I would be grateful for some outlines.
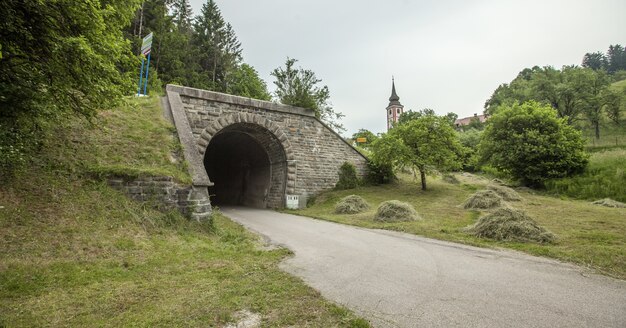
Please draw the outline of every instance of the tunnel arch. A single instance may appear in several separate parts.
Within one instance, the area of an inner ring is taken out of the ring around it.
[[[212,201],[215,205],[242,205],[256,207],[269,207],[273,208],[284,207],[285,195],[295,193],[296,167],[292,147],[287,137],[275,123],[259,115],[248,113],[232,113],[222,115],[208,125],[203,131],[197,145],[198,150],[204,159],[204,166],[211,180],[215,185],[210,190]]]

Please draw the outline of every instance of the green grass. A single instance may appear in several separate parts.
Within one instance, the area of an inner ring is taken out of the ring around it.
[[[609,198],[626,203],[626,149],[614,149],[600,152],[592,153],[590,160],[589,166],[583,174],[577,176],[548,181],[546,187],[550,193],[562,195],[579,199],[595,200],[603,198]]]
[[[157,97],[150,98],[126,99],[117,109],[100,112],[91,124],[82,119],[76,119],[51,131],[54,138],[68,140],[66,144],[52,143],[47,145],[47,156],[51,165],[62,165],[61,170],[68,169],[101,178],[116,176],[135,178],[141,176],[171,176],[181,183],[190,184],[191,179],[185,168],[187,164],[182,160],[181,149],[175,134],[175,128],[163,118],[162,110]],[[180,160],[173,161],[174,157]]]
[[[461,176],[462,185],[449,184],[437,179],[429,179],[429,190],[421,191],[419,185],[403,175],[398,184],[378,186],[362,187],[355,190],[333,191],[320,195],[313,206],[306,209],[288,212],[362,227],[394,230],[444,240],[485,247],[501,247],[523,251],[534,255],[545,256],[588,266],[608,275],[620,278],[626,278],[626,209],[614,209],[599,207],[583,201],[561,199],[520,191],[523,201],[510,203],[515,207],[525,211],[542,226],[556,234],[559,240],[553,244],[543,244],[512,242],[498,242],[471,236],[463,232],[463,228],[476,222],[481,213],[477,211],[466,211],[460,206],[468,196],[478,189],[484,188],[488,180],[469,179]],[[374,220],[375,211],[380,203],[391,199],[397,199],[412,204],[423,219],[419,221],[391,223],[378,222]],[[334,213],[334,206],[337,201],[348,194],[355,194],[363,197],[372,205],[371,209],[361,214],[345,215]]]
[[[235,313],[243,309],[261,314],[263,327],[369,327],[368,323],[345,309],[323,299],[318,292],[308,287],[299,279],[279,270],[278,264],[291,254],[286,249],[263,250],[257,238],[223,216],[215,213],[212,223],[191,221],[176,212],[161,213],[147,205],[133,202],[98,179],[90,178],[94,162],[106,167],[119,167],[122,174],[127,174],[126,167],[139,172],[168,173],[184,180],[184,173],[175,165],[164,168],[158,167],[157,161],[166,162],[162,156],[171,150],[171,141],[144,145],[145,140],[167,141],[171,132],[163,122],[142,122],[157,119],[156,109],[142,110],[143,105],[154,106],[154,100],[141,100],[134,113],[129,109],[104,113],[98,120],[122,124],[125,115],[141,125],[140,131],[154,131],[147,136],[137,135],[136,144],[122,140],[134,133],[124,128],[112,128],[106,124],[97,129],[87,129],[74,122],[72,134],[59,128],[51,133],[42,151],[28,170],[18,173],[15,179],[0,185],[0,327],[117,327],[121,326],[162,327],[220,327],[232,321]],[[131,154],[119,164],[109,156],[120,159],[128,150],[145,152],[141,154]],[[100,146],[94,143],[104,140],[109,142]]]

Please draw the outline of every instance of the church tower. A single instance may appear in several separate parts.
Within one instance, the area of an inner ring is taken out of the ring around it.
[[[398,122],[400,116],[403,112],[404,106],[399,102],[399,98],[400,99],[396,93],[395,86],[395,82],[392,76],[392,91],[391,95],[389,99],[389,104],[386,109],[387,113],[387,128],[388,130],[392,128],[394,124]]]

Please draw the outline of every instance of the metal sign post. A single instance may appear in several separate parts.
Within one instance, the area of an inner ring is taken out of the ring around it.
[[[140,74],[139,85],[137,95],[141,97],[141,89],[143,77],[145,56],[147,56],[147,63],[145,71],[146,72],[144,86],[143,95],[147,95],[147,88],[149,72],[150,65],[150,61],[151,47],[153,38],[153,34],[151,31],[147,36],[143,38],[142,47],[141,45],[142,62]]]

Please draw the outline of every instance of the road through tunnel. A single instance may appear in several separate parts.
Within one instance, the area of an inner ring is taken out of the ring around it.
[[[240,205],[261,208],[275,208],[283,206],[287,169],[285,152],[279,140],[267,129],[258,125],[250,123],[236,123],[224,128],[214,135],[207,147],[204,158],[204,164],[209,177],[214,184],[209,190],[211,197],[211,203],[215,205]]]

